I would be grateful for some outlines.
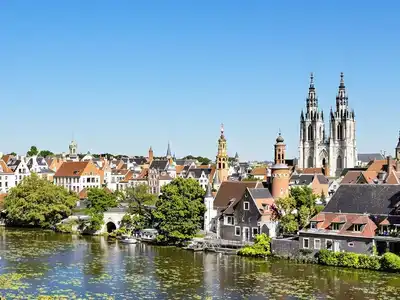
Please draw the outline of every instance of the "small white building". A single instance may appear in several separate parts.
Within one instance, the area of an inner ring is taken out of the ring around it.
[[[3,160],[0,160],[0,194],[4,194],[8,193],[9,189],[15,186],[15,177],[14,173],[7,165]]]
[[[217,215],[217,211],[214,207],[214,198],[212,194],[211,184],[208,184],[207,187],[205,196],[204,201],[204,203],[206,207],[206,211],[204,215],[204,230],[207,232],[215,232],[217,228],[212,228],[216,226],[215,222],[216,220],[215,219]]]
[[[17,158],[13,158],[8,161],[7,166],[11,169],[15,176],[15,186],[19,184],[26,176],[30,176],[31,173],[25,161],[25,157],[15,157]]]

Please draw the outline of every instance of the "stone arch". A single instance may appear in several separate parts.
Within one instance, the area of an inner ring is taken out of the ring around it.
[[[117,227],[115,223],[111,221],[110,221],[106,224],[107,230],[107,232],[110,233],[117,229]]]
[[[328,160],[328,154],[326,150],[324,149],[322,149],[319,155],[319,158],[321,162],[321,166],[325,166],[327,164]]]

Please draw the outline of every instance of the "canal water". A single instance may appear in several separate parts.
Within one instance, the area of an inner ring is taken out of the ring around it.
[[[108,241],[103,237],[71,236],[44,231],[8,229],[0,228],[0,295],[8,299],[36,299],[42,296],[51,296],[42,299],[281,299],[356,299],[400,299],[400,274],[327,267],[315,265],[297,264],[282,260],[266,261],[208,253],[195,253],[171,247],[157,247],[144,244],[128,245]]]

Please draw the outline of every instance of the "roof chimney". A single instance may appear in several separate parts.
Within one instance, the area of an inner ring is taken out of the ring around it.
[[[387,156],[387,169],[388,175],[392,172],[392,168],[393,168],[391,161],[391,157],[389,156]]]

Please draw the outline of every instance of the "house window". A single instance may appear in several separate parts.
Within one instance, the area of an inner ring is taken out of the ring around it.
[[[244,202],[244,210],[249,210],[249,205],[250,207],[249,202],[245,201],[247,202]]]
[[[269,209],[269,205],[267,204],[262,204],[264,211],[268,211]]]
[[[332,230],[336,231],[340,230],[340,223],[332,223]]]
[[[309,249],[309,238],[303,238],[303,249]]]
[[[314,249],[316,250],[320,250],[321,248],[321,240],[319,239],[314,239]]]
[[[241,227],[239,226],[235,226],[235,236],[240,236],[241,234]]]
[[[259,231],[258,227],[253,227],[252,230],[252,237],[255,237],[258,233],[259,235]]]
[[[354,224],[353,231],[356,232],[361,232],[362,230],[362,224]]]
[[[354,242],[349,242],[348,245],[348,247],[354,247]]]
[[[389,231],[389,227],[386,225],[381,225],[381,234],[387,233]]]
[[[225,225],[234,225],[234,220],[233,216],[225,216]]]
[[[317,225],[316,222],[311,222],[310,225],[310,229],[317,229]]]
[[[332,251],[333,249],[333,244],[332,240],[328,239],[326,241],[326,249]]]

